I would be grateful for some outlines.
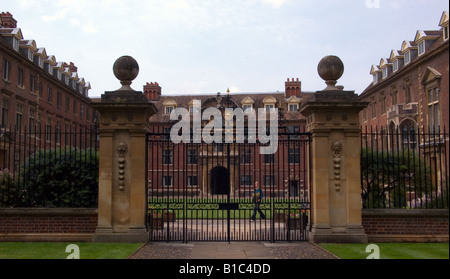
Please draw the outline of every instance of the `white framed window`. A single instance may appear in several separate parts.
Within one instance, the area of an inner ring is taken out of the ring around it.
[[[449,36],[449,27],[448,25],[444,27],[443,28],[443,33],[444,41],[448,40]]]
[[[418,54],[419,56],[423,54],[425,51],[425,41],[423,41],[419,43],[418,48]]]
[[[440,126],[439,115],[439,95],[440,91],[438,87],[434,87],[436,88],[429,89],[428,92],[428,120],[429,127],[436,129]]]
[[[289,104],[288,112],[289,111],[294,112],[298,110],[298,104],[294,103],[296,104],[291,104],[293,103]]]
[[[273,111],[274,111],[274,104],[266,104],[265,106],[265,110],[266,112]]]
[[[404,56],[405,57],[404,60],[405,65],[409,64],[410,62],[411,56],[411,52],[409,51],[407,51]]]
[[[382,77],[383,79],[387,77],[388,75],[388,68],[386,67],[382,69]]]
[[[246,112],[246,111],[249,112],[253,111],[253,105],[251,104],[244,104],[242,107],[243,111]]]
[[[50,64],[48,64],[48,70],[49,74],[53,75],[53,66]]]
[[[13,38],[13,46],[14,50],[19,51],[19,40],[17,38]]]
[[[173,186],[173,177],[171,176],[163,176],[162,179],[162,186],[166,187],[170,187]]]
[[[44,68],[44,61],[42,57],[39,57],[38,60],[38,64],[40,68]]]
[[[379,83],[378,82],[378,74],[376,73],[374,74],[373,75],[373,84]]]
[[[393,63],[393,72],[394,72],[398,71],[399,61],[397,60],[396,59]]]
[[[164,112],[166,113],[164,114],[169,114],[174,110],[174,106],[166,106]]]
[[[61,71],[58,70],[57,73],[57,77],[60,81],[62,79],[62,75]]]
[[[65,84],[68,85],[69,85],[69,78],[66,74],[65,79]]]
[[[28,49],[28,59],[31,61],[33,61],[33,51],[30,49]]]

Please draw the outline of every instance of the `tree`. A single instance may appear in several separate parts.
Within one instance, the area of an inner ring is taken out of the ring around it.
[[[362,195],[363,205],[364,208],[404,208],[408,206],[408,202],[413,198],[419,197],[419,204],[414,204],[419,207],[423,207],[420,197],[427,196],[431,194],[433,190],[431,175],[431,168],[426,164],[425,160],[418,155],[416,150],[407,148],[397,150],[381,151],[373,149],[369,147],[363,147],[361,154]]]

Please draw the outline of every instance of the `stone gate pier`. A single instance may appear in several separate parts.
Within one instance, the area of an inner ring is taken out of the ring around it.
[[[344,91],[342,86],[336,86],[337,81],[342,75],[344,71],[344,66],[341,60],[335,56],[326,56],[318,63],[318,72],[321,78],[325,80],[327,86],[324,90],[316,92],[301,108],[301,113],[307,117],[307,131],[312,133],[312,139],[310,155],[311,189],[311,230],[308,239],[313,242],[367,243],[367,237],[362,226],[360,164],[360,133],[359,112],[366,107],[367,103],[359,102],[354,91]]]
[[[100,114],[99,132],[100,136],[99,173],[98,225],[94,237],[95,242],[147,242],[148,236],[146,221],[146,187],[145,182],[146,168],[146,134],[148,130],[148,118],[156,112],[156,106],[149,101],[143,93],[133,90],[130,86],[140,70],[138,64],[131,56],[123,56],[116,60],[113,67],[114,74],[120,80],[122,87],[115,91],[105,92],[101,97],[101,102],[93,105]]]

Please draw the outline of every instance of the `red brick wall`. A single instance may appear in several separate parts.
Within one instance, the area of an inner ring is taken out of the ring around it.
[[[2,208],[0,211],[0,234],[5,233],[94,233],[97,226],[97,209],[37,209],[33,208],[21,209],[8,209]]]
[[[378,209],[372,209],[370,210],[363,210],[362,222],[365,232],[369,235],[419,235],[426,236],[449,235],[449,210],[420,210],[416,209],[412,210],[400,210],[394,209],[390,210]]]

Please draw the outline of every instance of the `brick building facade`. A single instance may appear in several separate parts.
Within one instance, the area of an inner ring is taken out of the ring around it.
[[[439,22],[440,30],[417,30],[414,40],[405,40],[401,45],[401,50],[393,49],[390,54],[389,58],[382,58],[379,64],[371,67],[370,73],[373,77],[373,82],[360,94],[360,99],[370,103],[368,107],[359,114],[363,129],[377,126],[379,130],[388,129],[392,130],[398,127],[401,132],[409,133],[419,127],[426,131],[446,127],[448,130],[449,118],[449,20],[448,12],[444,11]]]
[[[232,144],[228,146],[221,144],[173,145],[169,143],[155,144],[151,146],[153,156],[149,162],[149,169],[157,170],[149,173],[149,190],[154,192],[163,191],[169,191],[176,195],[187,188],[192,195],[217,195],[226,194],[228,190],[224,190],[229,183],[231,195],[241,196],[252,191],[255,181],[259,181],[261,186],[273,190],[269,195],[278,196],[284,196],[288,194],[292,196],[308,196],[306,165],[307,155],[306,146],[296,140],[299,136],[290,136],[290,138],[279,136],[278,151],[275,155],[268,155],[260,154],[259,144]],[[301,91],[301,81],[297,79],[288,79],[285,83],[285,92],[281,92],[224,94],[174,95],[161,95],[161,86],[157,83],[147,83],[142,90],[149,100],[155,102],[158,112],[150,118],[150,133],[168,133],[174,122],[170,120],[170,113],[176,108],[183,108],[192,113],[194,100],[200,101],[202,113],[207,108],[221,108],[222,114],[226,108],[258,111],[259,108],[268,111],[278,109],[279,115],[279,126],[284,127],[281,132],[296,133],[305,132],[306,119],[299,111],[300,106],[314,93]],[[228,147],[231,155],[226,157]],[[202,128],[207,122],[203,121]],[[230,181],[227,181],[227,173]]]
[[[93,125],[96,121],[97,115],[95,111],[90,105],[91,101],[88,95],[90,88],[90,83],[78,75],[78,70],[74,63],[58,62],[54,55],[48,54],[46,48],[38,47],[36,41],[23,38],[21,29],[17,27],[17,22],[9,12],[2,12],[0,18],[0,59],[1,63],[0,70],[0,96],[1,112],[0,116],[1,136],[1,156],[0,161],[6,161],[5,153],[9,146],[16,137],[11,133],[25,133],[36,134],[33,143],[41,145],[45,144],[53,146],[60,144],[65,144],[78,139],[61,136],[67,133],[75,134],[84,129]]]

